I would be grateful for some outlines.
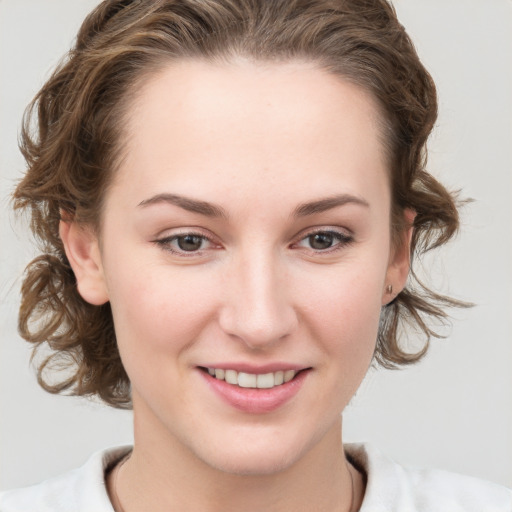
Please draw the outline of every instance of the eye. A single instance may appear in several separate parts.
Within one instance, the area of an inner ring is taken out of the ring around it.
[[[197,251],[203,248],[203,243],[207,242],[204,237],[198,235],[190,234],[181,236],[177,236],[174,240],[181,251],[182,250],[188,252]]]
[[[207,237],[201,234],[195,233],[184,233],[166,237],[161,239],[155,240],[155,243],[167,250],[173,253],[182,254],[187,253],[191,254],[200,252],[210,248],[212,245],[212,241]]]
[[[331,250],[335,250],[344,246],[352,242],[353,238],[352,237],[340,232],[331,230],[325,230],[321,231],[317,231],[309,234],[298,242],[297,246],[311,249],[315,251],[324,252]]]

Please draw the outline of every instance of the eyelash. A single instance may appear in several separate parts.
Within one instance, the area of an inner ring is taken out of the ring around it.
[[[212,239],[204,234],[199,232],[185,232],[176,234],[159,239],[153,241],[164,250],[183,257],[192,257],[203,253],[204,249],[195,251],[188,251],[181,249],[177,249],[173,248],[171,244],[187,237],[196,237],[201,239],[201,244],[205,241],[212,244],[214,243]]]
[[[327,235],[333,238],[333,245],[325,249],[308,248],[316,254],[329,254],[340,250],[354,242],[354,238],[340,231],[329,229],[319,229],[307,233],[306,235],[301,237],[298,241],[293,243],[292,246],[299,246],[300,243],[317,235]],[[161,247],[162,249],[182,257],[191,257],[203,254],[204,249],[188,251],[178,248],[173,248],[171,244],[187,237],[196,237],[201,239],[201,243],[206,242],[214,244],[213,240],[208,236],[202,233],[190,231],[172,235],[160,239],[154,240],[154,243]]]
[[[317,235],[328,235],[333,238],[333,245],[323,250],[310,248],[316,254],[330,254],[337,251],[341,250],[349,245],[354,242],[353,236],[349,235],[340,231],[335,230],[331,229],[317,229],[309,232],[298,241],[300,242],[293,244],[295,245],[306,240],[311,238]]]

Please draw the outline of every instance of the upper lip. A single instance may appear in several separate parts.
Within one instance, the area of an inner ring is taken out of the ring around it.
[[[275,362],[259,365],[243,362],[219,362],[209,364],[199,365],[204,368],[211,368],[229,370],[234,370],[238,372],[242,372],[252,374],[258,374],[273,373],[279,371],[284,371],[291,370],[298,371],[311,368],[307,366],[281,362]]]

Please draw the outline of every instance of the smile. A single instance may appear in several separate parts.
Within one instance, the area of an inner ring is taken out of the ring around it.
[[[260,368],[251,368],[251,365],[239,364],[237,370],[230,368],[228,363],[222,368],[206,366],[199,366],[200,374],[209,388],[228,405],[245,413],[254,414],[263,414],[278,410],[297,395],[311,372],[312,367],[296,368],[284,367],[281,371],[275,364]]]
[[[270,389],[281,385],[290,381],[296,376],[298,372],[294,370],[279,371],[261,374],[254,374],[241,372],[231,369],[206,368],[209,374],[219,380],[223,380],[229,384],[235,385],[239,387],[247,388]]]

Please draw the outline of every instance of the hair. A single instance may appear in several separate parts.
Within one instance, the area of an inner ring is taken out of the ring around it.
[[[94,306],[84,301],[77,290],[76,281],[59,236],[59,221],[64,217],[99,230],[104,197],[120,160],[123,120],[138,89],[147,77],[172,62],[185,59],[228,60],[240,55],[259,61],[307,60],[363,88],[377,101],[382,119],[385,150],[389,163],[392,198],[391,230],[393,243],[400,243],[405,230],[404,209],[416,211],[411,249],[411,261],[431,249],[445,244],[457,232],[459,221],[455,198],[426,171],[426,142],[437,117],[436,88],[390,3],[378,0],[106,0],[96,7],[83,23],[74,46],[25,111],[20,146],[29,168],[14,192],[14,207],[30,211],[32,231],[41,244],[41,254],[26,267],[18,325],[22,337],[34,344],[33,357],[43,345],[48,351],[38,365],[38,381],[48,392],[96,396],[116,408],[131,407],[130,383],[119,356],[110,305]],[[431,325],[447,320],[446,307],[466,305],[430,290],[418,280],[412,267],[407,285],[382,312],[374,358],[377,365],[392,368],[417,362],[425,355],[432,337],[441,337]],[[422,347],[414,352],[406,350],[404,340],[407,324],[422,336]],[[56,375],[60,369],[67,373],[51,383],[47,374]]]

